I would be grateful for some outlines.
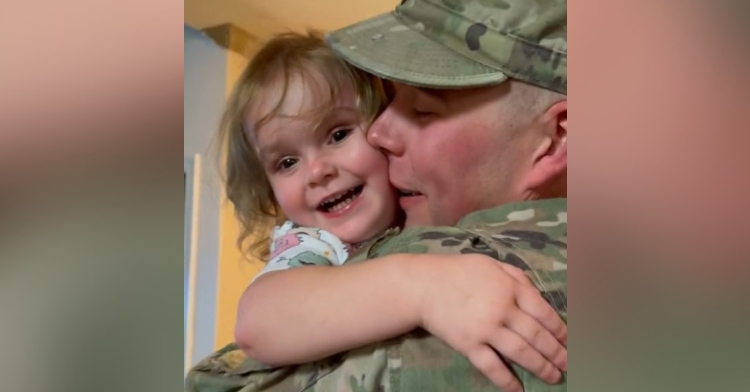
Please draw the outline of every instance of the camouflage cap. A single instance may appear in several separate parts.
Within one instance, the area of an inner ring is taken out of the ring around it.
[[[395,10],[329,33],[328,40],[332,48],[342,57],[353,65],[383,78],[422,87],[435,88],[458,88],[483,86],[501,83],[509,77],[565,94],[567,93],[567,6],[565,0],[404,0]]]

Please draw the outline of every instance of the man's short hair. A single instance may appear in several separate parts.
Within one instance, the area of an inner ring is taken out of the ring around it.
[[[393,11],[332,32],[328,36],[328,42],[339,55],[355,66],[383,78],[420,87],[437,88],[462,88],[494,85],[511,78],[563,94],[567,94],[567,6],[565,0],[405,0]]]

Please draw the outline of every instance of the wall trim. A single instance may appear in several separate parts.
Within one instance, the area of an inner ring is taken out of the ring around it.
[[[261,41],[258,37],[230,23],[210,27],[200,30],[203,32],[215,42],[222,47],[239,54],[248,59],[252,57],[254,50],[258,48]]]

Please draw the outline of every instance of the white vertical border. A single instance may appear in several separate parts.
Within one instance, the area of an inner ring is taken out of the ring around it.
[[[184,236],[184,260],[188,275],[187,299],[187,308],[184,345],[184,373],[186,374],[192,366],[193,358],[195,335],[195,299],[197,275],[199,230],[199,216],[201,173],[201,156],[196,154],[191,157],[184,157],[185,189],[185,199]]]

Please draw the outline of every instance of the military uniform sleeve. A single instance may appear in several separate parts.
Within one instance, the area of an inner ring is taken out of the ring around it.
[[[232,343],[215,352],[192,368],[186,377],[185,392],[322,392],[341,391],[364,392],[391,392],[386,364],[386,350],[379,344],[375,344],[315,362],[294,366],[283,366],[279,367],[267,366],[246,357],[236,344]]]
[[[215,352],[200,362],[190,370],[186,378],[185,387],[185,392],[250,392],[303,390],[305,381],[311,374],[306,371],[301,371],[296,367],[292,366],[280,367],[271,367],[246,357],[236,344],[232,343]]]

